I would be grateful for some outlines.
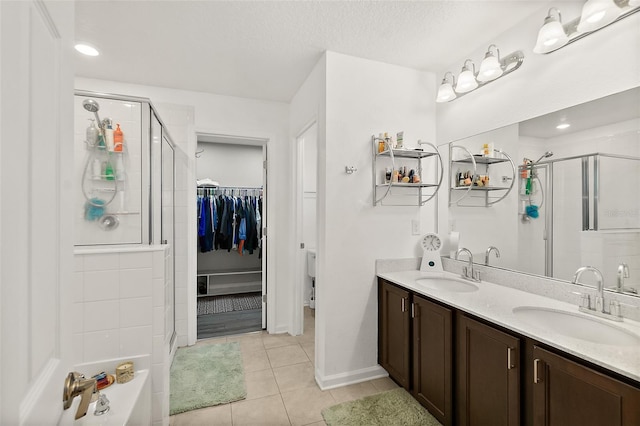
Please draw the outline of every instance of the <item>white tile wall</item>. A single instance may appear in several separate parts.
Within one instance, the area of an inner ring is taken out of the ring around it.
[[[151,246],[147,249],[125,249],[121,252],[107,253],[102,250],[93,254],[84,249],[75,255],[74,294],[74,308],[81,313],[73,325],[74,364],[99,361],[104,359],[149,354],[152,358],[152,387],[154,393],[152,411],[153,424],[168,425],[168,401],[169,393],[168,370],[170,366],[169,343],[165,337],[166,286],[171,283],[165,279],[166,263],[168,248]]]
[[[153,291],[152,268],[144,268],[142,269],[121,269],[119,272],[120,296],[122,298],[133,298],[138,297],[151,296]]]

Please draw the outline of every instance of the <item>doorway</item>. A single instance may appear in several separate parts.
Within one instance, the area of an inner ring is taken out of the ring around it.
[[[196,153],[196,165],[198,212],[197,284],[197,339],[203,339],[259,331],[266,328],[266,297],[267,285],[266,262],[266,241],[264,233],[266,226],[266,140],[216,135],[199,135]]]
[[[299,304],[295,309],[297,316],[294,326],[299,327],[298,334],[308,330],[306,322],[315,317],[316,299],[316,288],[317,284],[315,270],[317,252],[316,245],[318,232],[316,214],[317,202],[317,124],[315,121],[305,127],[296,139],[297,163],[296,205],[297,215],[296,231],[300,249],[297,259],[296,278]]]

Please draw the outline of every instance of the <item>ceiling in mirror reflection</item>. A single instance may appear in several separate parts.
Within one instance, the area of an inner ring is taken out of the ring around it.
[[[640,87],[557,111],[527,120],[520,123],[519,135],[540,138],[551,138],[562,135],[591,129],[640,117]],[[557,129],[558,124],[565,122],[571,125],[565,129]]]

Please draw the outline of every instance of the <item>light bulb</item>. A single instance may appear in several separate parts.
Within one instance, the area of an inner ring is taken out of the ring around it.
[[[554,8],[552,8],[545,19],[544,23],[539,32],[536,44],[533,50],[536,53],[547,53],[557,49],[565,45],[568,41],[568,37],[562,24],[559,11]],[[556,10],[558,14],[558,18],[551,15],[552,10]]]
[[[458,93],[464,93],[472,91],[478,87],[478,83],[476,79],[474,74],[467,64],[467,62],[471,62],[472,67],[474,68],[473,63],[470,59],[467,59],[464,64],[461,72],[458,77],[458,81],[455,87],[455,91]]]
[[[499,60],[489,52],[487,52],[487,55],[480,65],[479,74],[478,72],[477,80],[481,82],[486,82],[494,80],[501,76],[503,73]]]
[[[587,32],[596,30],[607,25],[615,20],[621,14],[621,9],[615,4],[613,0],[588,0],[583,7],[581,17],[577,29],[580,32]]]
[[[443,80],[443,82],[439,88],[436,100],[436,102],[441,103],[450,101],[456,98],[457,96],[452,86],[449,82]]]
[[[84,43],[79,43],[74,46],[74,47],[77,51],[85,55],[90,56],[98,56],[99,54],[98,50],[92,46],[89,45]]]

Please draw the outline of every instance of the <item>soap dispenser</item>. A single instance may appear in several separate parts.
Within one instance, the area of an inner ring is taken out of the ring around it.
[[[118,122],[117,127],[113,132],[114,148],[115,153],[116,152],[122,152],[123,144],[123,133],[121,129],[120,130],[120,125]]]

